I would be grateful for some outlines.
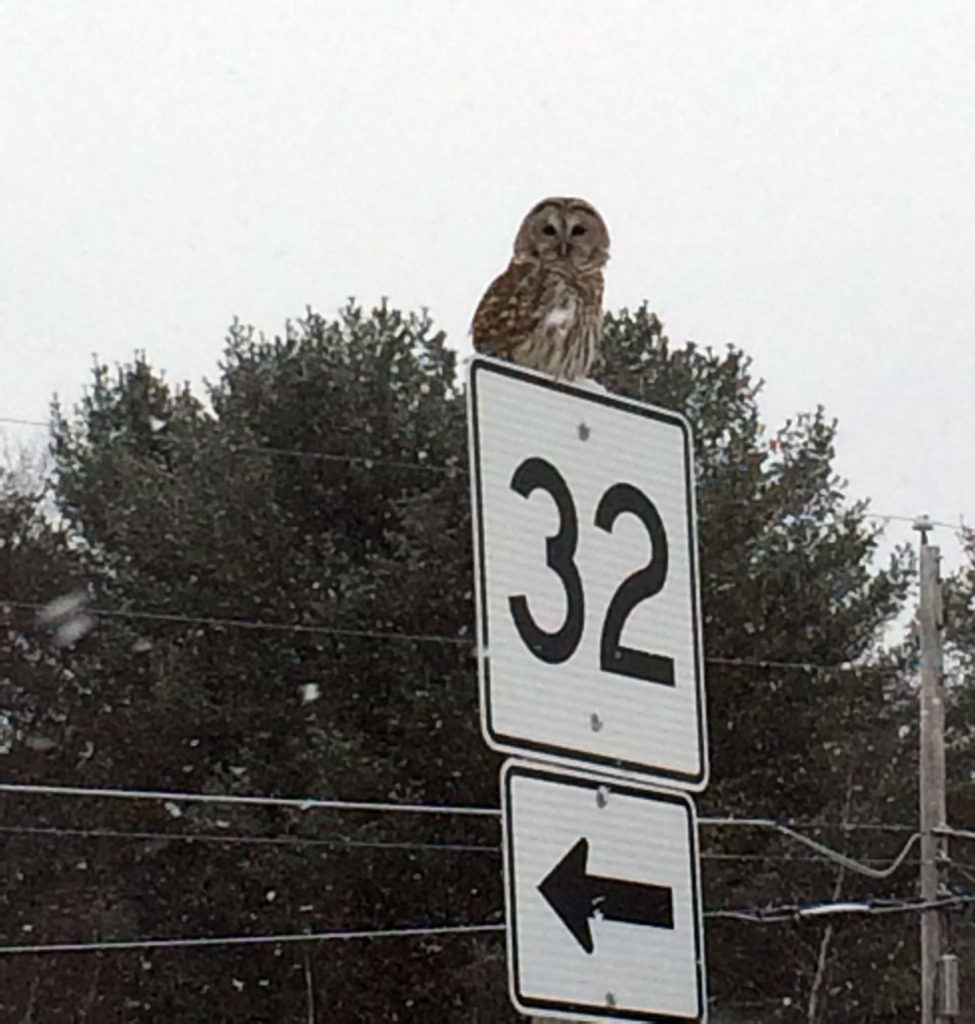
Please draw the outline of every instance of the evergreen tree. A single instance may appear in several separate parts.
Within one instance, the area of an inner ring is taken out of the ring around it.
[[[235,323],[218,377],[203,402],[186,387],[171,388],[142,356],[114,374],[99,366],[76,417],[55,409],[56,496],[66,531],[98,606],[114,610],[91,635],[56,655],[95,697],[65,711],[87,756],[82,767],[26,764],[15,778],[144,789],[495,806],[499,762],[478,735],[464,398],[452,354],[427,317],[348,305],[334,322],[310,312],[272,342]],[[712,766],[712,784],[698,802],[704,814],[844,823],[903,821],[917,773],[900,733],[906,697],[897,668],[853,669],[876,653],[879,633],[903,600],[911,566],[902,551],[882,570],[870,568],[879,535],[830,469],[836,427],[819,410],[766,437],[745,354],[671,347],[656,317],[643,308],[607,318],[603,383],[614,392],[682,411],[694,426]],[[297,932],[490,922],[503,919],[497,821],[441,816],[372,815],[202,804],[58,802],[52,824],[170,834],[131,840],[49,839],[57,883],[35,874],[13,896],[8,942],[19,942],[30,906],[100,901],[97,914],[45,918],[31,939]],[[161,1020],[306,1021],[311,991],[328,1020],[510,1021],[500,935],[176,951],[102,956],[90,1019]],[[708,923],[708,956],[716,1019],[778,1020],[816,1003],[813,1020],[895,1021],[916,1001],[914,917],[902,925],[805,923],[759,926],[722,918]],[[880,884],[854,879],[766,830],[714,829],[704,831],[706,906],[749,907],[898,891],[911,885],[902,875]],[[900,835],[835,828],[816,833],[857,856],[893,855]],[[32,591],[12,576],[7,591],[23,602],[63,593],[77,570],[53,563],[50,577]],[[61,977],[63,1006],[83,1005],[92,979]],[[881,972],[875,992],[848,988],[869,962]],[[22,1015],[30,985],[7,973],[4,981]],[[15,850],[15,865],[37,857],[37,839]],[[37,821],[37,803],[20,801],[17,820]],[[231,842],[234,836],[264,836],[274,843]],[[83,885],[70,865],[87,863]]]

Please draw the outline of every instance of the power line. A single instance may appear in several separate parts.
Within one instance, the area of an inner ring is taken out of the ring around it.
[[[975,840],[975,831],[955,828],[948,826],[937,826],[931,829],[935,835],[945,837],[969,840]]]
[[[391,461],[381,456],[350,455],[262,445],[243,444],[226,440],[221,445],[232,453],[259,454],[357,464],[369,469],[379,466],[390,468],[467,475],[469,471],[465,466],[419,462]],[[891,513],[873,512],[863,512],[866,518],[909,523],[914,524],[919,517]],[[50,422],[0,416],[0,423],[45,428],[50,426]],[[927,517],[927,522],[932,526],[937,526],[956,531],[964,529],[964,517],[959,517],[959,521],[954,523]],[[199,447],[199,440],[166,436],[166,443],[181,447]]]
[[[873,879],[885,879],[891,876],[901,867],[910,851],[922,835],[916,831],[905,843],[899,853],[889,865],[883,869],[873,868],[865,863],[857,861],[787,826],[769,819],[701,818],[698,824],[716,826],[735,826],[767,829],[775,831],[794,841],[813,849],[824,857],[854,872]]]
[[[472,636],[453,636],[442,634],[420,634],[338,627],[321,624],[277,623],[249,619],[196,616],[129,609],[108,609],[84,606],[78,610],[90,615],[175,624],[289,633],[300,635],[327,635],[398,642],[433,643],[464,646],[473,644]],[[747,667],[767,669],[800,670],[808,673],[823,672],[875,673],[886,675],[896,674],[903,670],[895,666],[857,665],[850,662],[827,664],[720,656],[706,656],[704,660],[710,664],[732,667]],[[7,608],[40,613],[48,609],[51,603],[8,601],[0,601],[0,610]]]
[[[788,1007],[796,1003],[796,1009],[801,1009],[796,1002],[796,995],[792,995],[751,1000],[738,1000],[728,1001],[718,996],[708,996],[709,1005],[725,1008],[738,1008],[774,1005]]]
[[[405,938],[429,936],[485,933],[503,931],[505,924],[462,925],[372,930],[294,933],[274,935],[167,938],[125,941],[96,941],[90,942],[0,946],[0,955],[8,955],[108,951],[117,951],[175,948],[253,945],[306,942],[345,941],[362,939]]]
[[[174,804],[191,803],[285,807],[303,810],[331,810],[376,813],[405,813],[485,817],[498,818],[502,814],[499,808],[333,800],[158,791],[92,788],[1,782],[0,792],[37,795],[161,801]],[[697,820],[702,827],[743,827],[773,830],[815,851],[825,858],[858,873],[874,879],[887,879],[902,865],[920,834],[912,834],[895,859],[882,869],[873,868],[867,863],[858,861],[784,824],[767,819],[724,817],[702,817]]]
[[[751,854],[716,853],[702,852],[699,856],[702,861],[755,862],[775,862],[816,863],[821,864],[831,860],[823,856],[750,853]],[[860,861],[861,864],[885,864],[889,861],[878,858],[868,858]],[[903,863],[910,864],[919,864],[918,858],[910,858]]]
[[[49,427],[48,421],[37,421],[12,417],[0,416],[0,423],[4,423],[14,425],[20,425],[36,427]]]
[[[975,875],[971,872],[972,865],[963,864],[949,857],[946,863],[949,868],[954,870],[961,874],[969,884],[975,884]]]
[[[917,830],[915,825],[878,822],[840,822],[788,820],[782,823],[796,829],[830,829],[846,831],[865,831],[913,832]],[[737,821],[740,819],[732,818],[729,821]],[[726,819],[715,819],[715,821],[723,821]]]
[[[860,914],[875,916],[896,913],[918,913],[933,910],[957,908],[969,905],[975,901],[975,895],[962,894],[926,901],[909,898],[880,899],[828,902],[802,905],[796,904],[762,908],[726,909],[704,910],[704,918],[738,920],[750,923],[777,923],[829,916]]]
[[[86,607],[82,609],[86,614],[110,618],[120,618],[176,624],[205,626],[217,628],[235,628],[260,631],[273,631],[297,634],[327,635],[406,642],[471,645],[471,638],[455,637],[443,635],[417,634],[304,624],[275,623],[258,620],[193,616],[170,613]],[[4,601],[0,606],[22,610],[38,612],[44,611],[49,605],[33,602],[18,602]]]
[[[341,800],[335,799],[298,798],[142,790],[131,790],[112,788],[94,788],[0,782],[0,792],[40,795],[160,801],[174,803],[209,803],[237,805],[283,807],[301,810],[331,810],[373,813],[389,813],[499,817],[499,808],[472,807]]]
[[[314,461],[327,461],[361,465],[368,470],[378,466],[389,468],[435,472],[450,475],[468,475],[467,468],[460,465],[438,464],[419,462],[391,461],[383,457],[367,456],[357,456],[264,446],[239,444],[234,442],[227,442],[225,446],[230,453],[261,454],[308,459]],[[168,438],[169,443],[179,446],[196,446],[198,442],[191,442],[176,438]]]
[[[468,475],[467,467],[460,465],[428,463],[424,461],[391,460],[381,455],[353,455],[240,443],[228,440],[221,442],[221,446],[232,454],[248,454],[278,456],[302,459],[360,465],[367,469],[379,467],[439,473],[449,475]],[[166,444],[183,448],[200,448],[199,439],[185,439],[168,435],[164,439]],[[50,423],[9,417],[0,417],[0,423],[37,427],[48,427]]]
[[[828,664],[820,664],[811,662],[785,661],[716,656],[706,656],[705,661],[710,664],[737,667],[753,667],[767,669],[784,669],[804,671],[808,673],[819,672],[834,672],[896,674],[903,670],[896,666],[858,665],[851,662]]]
[[[377,849],[415,851],[436,851],[500,855],[501,848],[499,844],[422,842],[391,840],[364,840],[340,837],[324,839],[299,836],[262,836],[231,834],[136,830],[129,831],[101,828],[67,828],[55,826],[0,825],[0,834],[45,838],[112,839],[132,841],[163,841],[225,845],[264,845],[282,848]],[[700,854],[701,860],[722,861],[760,861],[821,863],[829,858],[812,855],[808,856],[765,853],[724,853],[704,852]],[[871,864],[888,862],[877,858],[868,858],[861,862]]]
[[[411,928],[276,934],[249,936],[214,936],[167,938],[121,941],[102,941],[0,946],[0,955],[45,954],[59,954],[73,952],[115,952],[133,950],[334,941],[485,933],[505,931],[504,923],[483,923],[479,924]],[[794,904],[762,908],[718,909],[704,910],[703,917],[710,919],[728,919],[758,924],[779,923],[817,917],[857,914],[873,916],[892,913],[916,913],[936,909],[965,906],[975,901],[975,896],[965,894],[932,901],[917,901],[906,898],[879,900],[849,901],[800,905]]]
[[[965,529],[963,517],[959,517],[959,521],[954,523],[929,518],[931,517],[908,516],[885,513],[872,513],[868,512],[864,514],[866,518],[881,519],[887,521],[894,521],[907,522],[913,524],[917,522],[922,517],[929,526],[937,526],[949,529],[953,531],[957,531]]]
[[[50,826],[15,826],[0,826],[0,834],[58,838],[115,839],[138,841],[163,841],[207,843],[230,845],[265,845],[289,848],[312,848],[321,847],[333,849],[361,848],[418,851],[473,852],[500,855],[500,845],[351,839],[347,838],[316,839],[311,837],[285,836],[224,835],[215,833],[190,833],[167,831],[126,831],[100,828],[88,829],[65,828]]]
[[[496,817],[501,814],[500,808],[434,805],[310,798],[289,798],[247,795],[163,791],[112,788],[76,787],[36,784],[0,782],[0,791],[25,794],[162,801],[177,803],[213,803],[259,805],[296,808],[301,810],[327,809],[385,813],[414,813],[449,814]],[[855,823],[818,821],[781,823],[771,819],[704,816],[697,818],[701,827],[742,827],[772,829],[813,847],[824,845],[798,832],[797,828],[830,828],[846,830],[876,830],[909,831],[912,826],[877,822]],[[975,838],[975,834],[956,830],[942,830],[962,837]]]

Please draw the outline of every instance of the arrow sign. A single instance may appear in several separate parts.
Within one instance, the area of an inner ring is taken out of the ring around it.
[[[575,1019],[626,1020],[678,1024],[700,1024],[707,1016],[704,952],[699,891],[696,818],[692,800],[685,794],[527,762],[507,761],[502,771],[502,795],[509,980],[513,1004],[524,1015],[548,1018],[550,1012]],[[576,942],[586,954],[572,953]]]
[[[667,887],[587,874],[588,840],[581,837],[538,886],[539,891],[586,952],[592,955],[594,947],[589,921],[593,918],[673,930],[673,891]]]

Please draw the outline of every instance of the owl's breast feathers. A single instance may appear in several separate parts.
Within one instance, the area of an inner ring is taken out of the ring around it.
[[[564,338],[574,326],[580,309],[600,308],[602,299],[603,281],[601,270],[587,273],[573,273],[564,265],[545,265],[535,260],[516,259],[512,260],[507,269],[492,282],[478,305],[472,324],[474,346],[476,350],[492,356],[509,358],[535,338]]]

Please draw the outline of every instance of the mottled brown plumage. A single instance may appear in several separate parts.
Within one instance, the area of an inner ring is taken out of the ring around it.
[[[602,323],[603,268],[609,257],[609,234],[601,217],[592,205],[580,199],[559,197],[542,200],[526,216],[515,239],[514,254],[508,268],[492,282],[476,310],[472,327],[475,350],[509,360],[570,380],[587,376],[598,354]]]

